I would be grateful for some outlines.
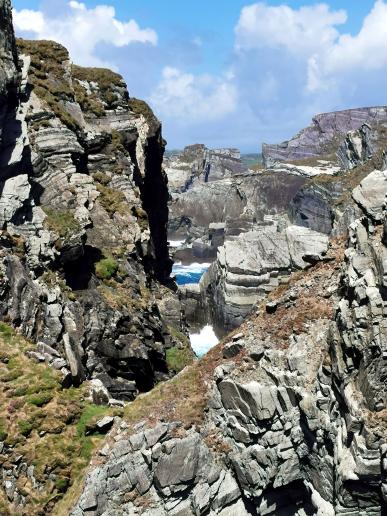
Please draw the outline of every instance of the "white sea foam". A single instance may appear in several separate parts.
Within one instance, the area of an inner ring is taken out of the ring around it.
[[[194,263],[187,265],[182,265],[181,262],[176,262],[173,267],[172,273],[175,275],[184,276],[189,276],[193,274],[199,274],[203,273],[209,268],[211,264],[209,263]]]
[[[216,335],[212,326],[208,325],[202,328],[200,332],[195,334],[190,334],[190,339],[192,348],[199,357],[203,356],[206,353],[217,344],[218,344],[219,340]]]
[[[169,246],[172,248],[177,248],[181,246],[185,243],[185,240],[169,240]]]

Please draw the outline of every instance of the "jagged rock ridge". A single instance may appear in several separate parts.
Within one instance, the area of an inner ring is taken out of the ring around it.
[[[364,124],[378,124],[382,125],[387,122],[387,108],[383,106],[379,107],[374,107],[354,109],[321,114],[314,117],[311,125],[301,131],[292,139],[276,145],[263,144],[262,150],[263,158],[265,165],[270,166],[278,162],[285,162],[315,157],[320,158],[326,155],[334,155],[337,151],[342,140],[348,132],[357,130]]]
[[[353,198],[360,210],[360,217],[352,222],[347,246],[344,240],[332,240],[328,260],[292,278],[288,287],[277,290],[225,343],[209,353],[199,365],[187,369],[171,385],[164,388],[162,400],[157,392],[133,403],[129,430],[126,423],[116,428],[108,445],[97,459],[86,481],[83,493],[71,514],[78,516],[88,514],[199,515],[203,514],[240,515],[380,515],[384,514],[387,502],[386,469],[387,439],[385,365],[387,338],[385,320],[386,242],[384,201],[387,183],[386,172],[377,171],[372,173],[353,191]],[[199,404],[200,415],[192,410],[193,402],[204,397],[205,401]],[[163,402],[168,409],[161,423],[158,415]],[[175,389],[185,394],[185,400],[172,399]]]
[[[165,349],[182,345],[179,339],[171,336],[168,327],[172,320],[180,331],[180,309],[177,298],[163,285],[172,285],[169,277],[171,269],[167,243],[168,197],[167,180],[162,168],[164,145],[159,122],[145,103],[130,98],[122,77],[108,70],[82,68],[71,64],[67,50],[54,42],[18,41],[20,61],[16,62],[16,50],[11,23],[9,2],[4,2],[1,12],[3,54],[1,62],[7,81],[1,81],[2,105],[8,114],[4,119],[0,162],[2,177],[0,202],[1,246],[1,305],[0,316],[38,344],[47,361],[54,364],[58,353],[66,360],[65,365],[61,364],[65,384],[77,384],[90,377],[103,383],[110,397],[129,400],[169,374]],[[168,299],[169,307],[164,319],[160,313]]]

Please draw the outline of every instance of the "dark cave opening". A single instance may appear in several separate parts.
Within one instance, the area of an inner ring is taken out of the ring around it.
[[[85,245],[83,254],[78,259],[68,262],[63,266],[66,283],[72,290],[76,291],[85,290],[91,287],[91,284],[94,277],[95,269],[95,264],[102,259],[102,254],[101,250],[91,246]]]

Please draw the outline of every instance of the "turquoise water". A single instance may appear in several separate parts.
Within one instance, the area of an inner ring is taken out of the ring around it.
[[[197,284],[200,280],[203,275],[208,269],[210,265],[209,263],[199,264],[200,263],[195,263],[188,265],[183,265],[176,263],[173,267],[172,273],[175,277],[178,285]]]

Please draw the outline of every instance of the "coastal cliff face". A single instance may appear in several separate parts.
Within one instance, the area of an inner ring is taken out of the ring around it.
[[[222,239],[217,235],[216,257],[198,286],[188,286],[182,289],[182,299],[190,325],[201,319],[198,314],[205,306],[206,320],[214,325],[220,335],[238,326],[257,303],[279,285],[287,283],[290,272],[302,269],[324,258],[328,236],[347,237],[350,224],[360,216],[360,209],[352,197],[352,190],[373,170],[384,170],[386,166],[385,150],[387,146],[385,126],[381,123],[371,126],[365,123],[358,129],[344,135],[336,134],[335,139],[338,150],[335,161],[339,166],[322,171],[323,160],[317,157],[307,165],[293,164],[279,164],[259,172],[235,177],[228,182],[228,190],[225,189],[226,180],[195,188],[177,196],[174,205],[174,212],[180,211],[181,229],[188,226],[190,235],[209,225],[210,231],[212,219],[222,220]],[[202,236],[193,241],[192,248],[195,253],[199,241],[202,245],[212,245],[211,237]],[[226,205],[217,202],[216,192],[220,199],[228,198]],[[215,224],[218,234],[221,225]]]
[[[17,61],[16,48],[12,23],[11,10],[11,4],[10,0],[0,0],[0,46],[2,53],[0,63],[0,145],[4,145],[3,138],[3,129],[9,115],[14,111],[17,101],[18,66]]]
[[[242,163],[239,149],[208,149],[204,144],[189,145],[181,152],[174,153],[164,158],[164,167],[169,180],[169,185],[171,192],[181,193],[200,183],[207,183],[242,173],[247,171],[247,167]]]
[[[383,516],[387,505],[387,336],[386,323],[387,283],[387,177],[383,126],[364,126],[338,137],[340,173],[321,174],[321,167],[273,169],[257,174],[237,174],[190,190],[193,200],[203,194],[215,211],[203,220],[193,201],[188,201],[199,237],[208,222],[218,238],[217,260],[203,280],[202,309],[224,311],[230,327],[250,312],[240,326],[202,359],[195,362],[184,332],[186,319],[169,278],[171,266],[167,248],[168,189],[162,166],[164,146],[159,122],[145,103],[130,98],[122,78],[109,70],[80,68],[71,64],[66,49],[53,42],[18,41],[19,60],[12,29],[9,2],[0,0],[0,130],[0,514],[103,516],[142,514],[147,516],[250,515]],[[234,202],[222,211],[222,196]],[[328,117],[339,121],[341,113]]]
[[[361,108],[321,114],[314,117],[311,125],[301,131],[292,139],[276,145],[263,144],[262,151],[264,163],[268,167],[280,162],[291,162],[316,158],[324,159],[324,157],[335,160],[335,155],[343,139],[348,132],[358,130],[364,124],[368,124],[374,126],[382,125],[387,122],[387,107],[371,107],[369,108]]]
[[[385,200],[387,172],[373,171],[353,191],[352,198],[358,207],[360,216],[350,224],[349,239],[332,239],[326,261],[292,276],[288,285],[275,290],[237,330],[198,363],[188,368],[164,387],[162,393],[157,389],[134,402],[126,420],[113,430],[106,446],[94,461],[82,494],[72,513],[76,516],[89,514],[198,515],[280,515],[383,515],[387,504],[386,467],[387,441],[385,363],[387,337],[385,325],[387,243]]]
[[[62,372],[64,384],[79,385],[83,380],[92,378],[107,389],[104,396],[128,401],[169,374],[165,350],[183,345],[171,335],[167,326],[172,319],[179,319],[180,310],[177,298],[164,285],[170,284],[171,263],[167,244],[168,196],[167,179],[162,170],[164,146],[159,122],[144,102],[130,98],[122,77],[108,70],[82,68],[71,64],[67,50],[60,45],[47,41],[18,41],[19,63],[16,70],[16,51],[8,1],[2,7],[2,44],[5,57],[1,60],[5,78],[2,82],[3,131],[0,161],[2,177],[0,203],[1,246],[0,317],[37,344],[40,356]],[[176,311],[163,318],[161,312],[168,297]]]

